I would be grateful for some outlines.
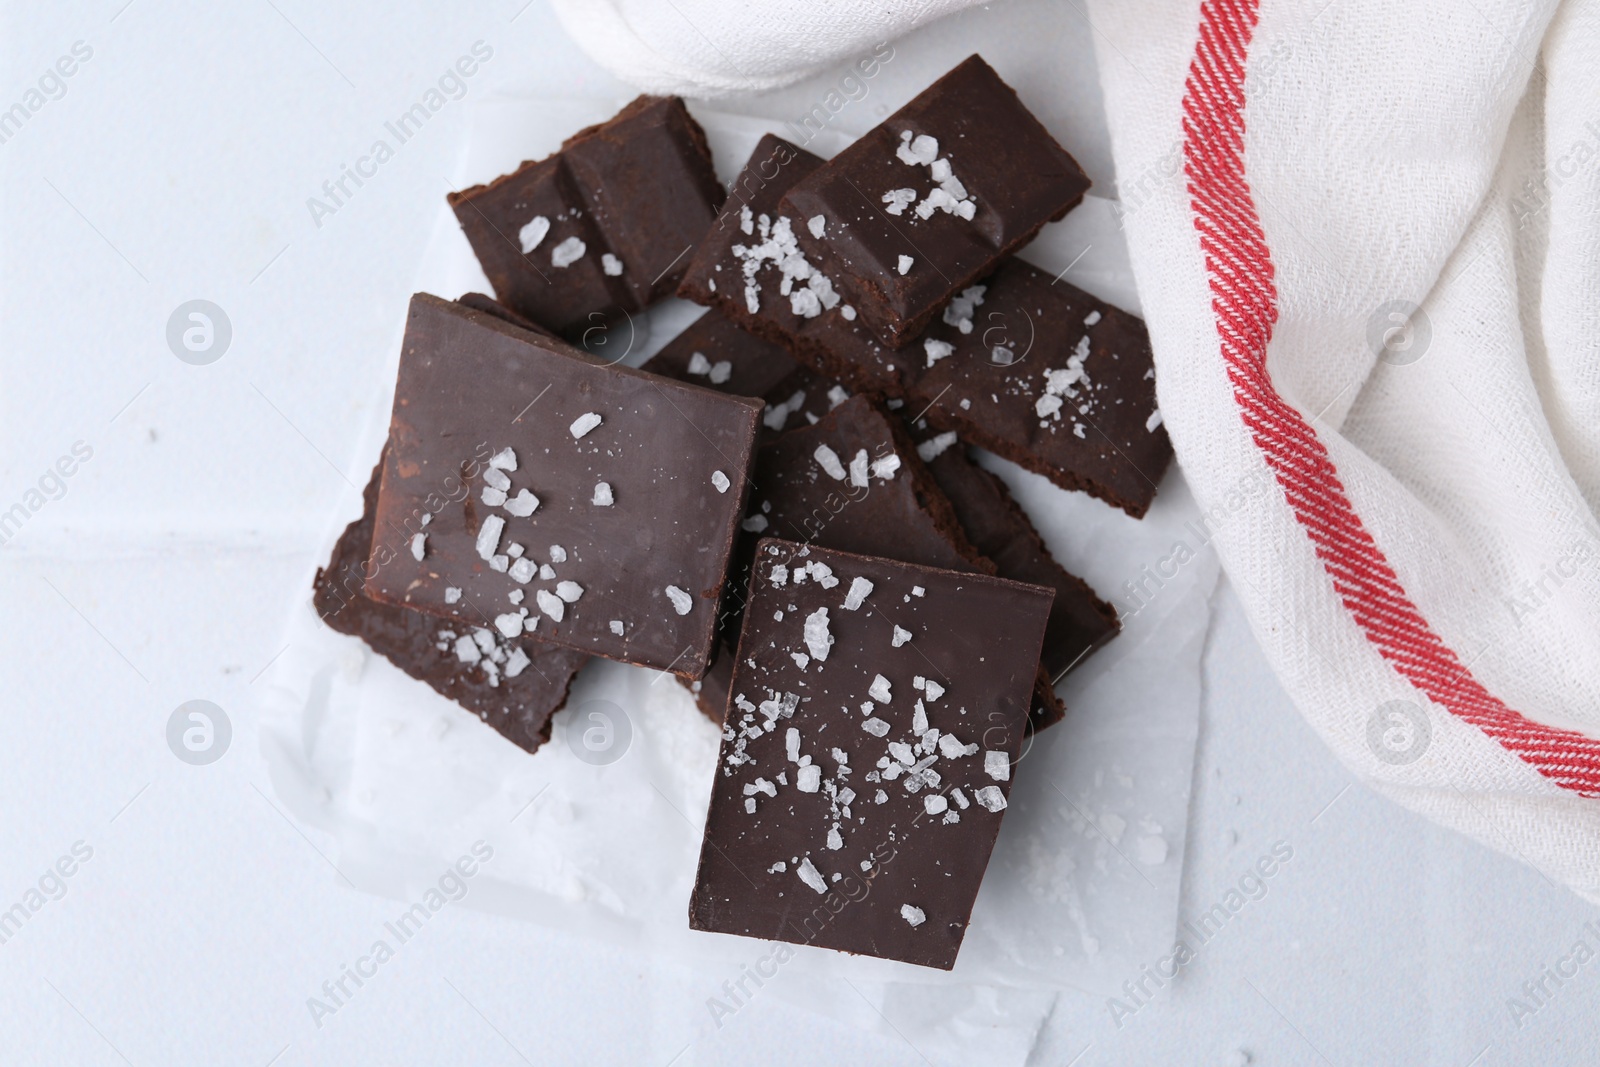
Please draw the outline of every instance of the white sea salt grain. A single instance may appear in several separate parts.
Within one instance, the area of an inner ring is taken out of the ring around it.
[[[586,245],[583,241],[575,236],[569,236],[554,247],[552,251],[551,260],[552,267],[560,269],[566,268],[583,257],[587,250]]]
[[[896,625],[893,630],[892,642],[892,646],[897,648],[912,640],[912,633]]]
[[[488,467],[500,470],[514,472],[519,468],[514,451],[511,447],[507,447],[490,458]]]
[[[625,628],[622,620],[611,620],[609,624],[610,632],[617,636],[623,636]]]
[[[493,556],[498,545],[505,524],[503,519],[496,515],[490,515],[485,518],[476,539],[476,549],[480,559],[489,560]]]
[[[868,477],[870,458],[865,449],[860,449],[852,460],[849,469],[849,479],[852,486],[859,488],[865,488],[869,486]]]
[[[620,276],[624,270],[624,264],[613,254],[608,252],[602,254],[602,266],[605,276]]]
[[[526,517],[532,514],[537,508],[540,502],[538,498],[527,489],[523,488],[518,491],[516,497],[504,501],[504,510],[515,517]]]
[[[546,216],[536,215],[518,231],[522,254],[526,255],[535,250],[548,234],[550,227],[550,221]]]
[[[798,875],[803,882],[819,894],[825,894],[828,886],[809,857],[801,860],[797,871]]]
[[[836,452],[829,445],[824,444],[818,446],[814,453],[814,457],[828,475],[836,480],[843,480],[846,476],[846,472]]]
[[[986,774],[991,778],[998,781],[1005,781],[1010,779],[1010,759],[1007,752],[992,750],[986,750],[984,754],[984,766]]]
[[[536,595],[536,601],[541,611],[555,622],[560,622],[564,619],[565,602],[552,593],[546,590],[537,590]]]
[[[954,352],[954,347],[951,343],[934,338],[927,338],[924,342],[924,349],[927,359],[927,366],[932,367],[936,362],[949,356]]]
[[[807,617],[804,626],[804,639],[811,657],[819,661],[825,661],[835,640],[829,631],[829,615],[827,607],[819,607]]]
[[[713,485],[719,493],[726,493],[731,484],[726,474],[720,470],[715,470],[712,474],[711,481]]]
[[[415,560],[420,562],[424,557],[425,552],[426,534],[419,532],[412,537],[410,544],[410,550],[411,554]]]
[[[580,599],[584,591],[582,586],[572,581],[562,581],[557,584],[555,591],[557,596],[566,603],[574,603]]]
[[[507,499],[505,491],[490,486],[486,486],[481,490],[480,499],[485,506],[494,507],[504,505]]]
[[[569,428],[572,435],[575,439],[580,439],[597,427],[603,422],[602,416],[594,412],[589,412],[578,417]]]
[[[808,221],[808,228],[812,236],[818,240],[824,237],[826,221],[824,216],[820,215],[812,216]]]
[[[979,788],[974,793],[973,799],[981,806],[991,812],[996,813],[1007,808],[1007,799],[998,786],[989,785]]]
[[[863,721],[862,727],[864,731],[872,735],[880,738],[886,736],[890,731],[890,726],[886,721],[873,717]]]
[[[892,480],[902,464],[899,454],[892,453],[872,461],[871,473],[881,480]]]
[[[871,581],[863,577],[858,576],[853,579],[843,604],[843,609],[851,611],[858,610],[865,599],[873,590],[874,586]]]
[[[925,913],[922,909],[906,904],[901,907],[900,914],[907,923],[914,928],[920,926],[926,919]]]
[[[913,265],[913,258],[908,255],[899,255],[897,262],[897,271],[899,275],[903,276],[907,274]]]
[[[693,599],[687,592],[675,586],[670,585],[665,588],[665,593],[676,613],[681,616],[689,613],[693,606]]]
[[[615,502],[614,494],[609,483],[601,481],[595,485],[591,501],[591,505],[606,507],[612,506]]]
[[[890,681],[881,674],[876,674],[867,694],[880,703],[889,703],[891,699]]]
[[[447,587],[444,591],[444,602],[447,604],[455,604],[461,599],[462,591],[459,587]]]
[[[949,807],[949,803],[945,797],[939,794],[930,794],[924,798],[924,809],[927,814],[934,815],[942,814]]]

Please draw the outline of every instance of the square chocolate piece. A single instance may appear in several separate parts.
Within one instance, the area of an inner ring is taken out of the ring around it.
[[[313,607],[331,629],[357,638],[408,675],[424,683],[473,714],[516,745],[531,753],[550,738],[552,716],[564,705],[572,682],[588,656],[570,649],[544,644],[528,637],[506,638],[488,624],[460,627],[414,609],[379,603],[365,596],[363,588],[369,570],[388,564],[382,554],[371,558],[381,459],[363,493],[363,512],[339,537],[326,567],[318,570],[313,583]]]
[[[732,703],[724,730],[690,914],[692,928],[811,945],[945,969],[954,965],[1008,799],[1013,766],[1020,755],[1039,652],[1053,594],[1046,588],[767,539],[762,541],[732,681]]]
[[[367,579],[366,592],[375,599],[471,625],[489,624],[509,638],[523,632],[582,652],[698,677],[711,659],[719,597],[740,521],[762,404],[600,361],[484,312],[422,293],[413,297],[400,363],[388,447],[379,494],[373,552],[386,548],[394,559]]]
[[[893,115],[790,189],[778,212],[791,219],[800,248],[854,308],[862,323],[881,343],[898,348],[914,340],[952,296],[989,273],[1000,260],[1031,240],[1046,222],[1060,218],[1080,202],[1090,183],[1083,171],[980,56],[970,56]]]
[[[570,339],[617,317],[636,312],[675,289],[691,249],[712,220],[723,198],[703,132],[678,98],[639,97],[608,122],[582,131],[567,141],[560,152],[542,161],[531,161],[489,183],[449,194],[449,201],[500,301],[516,312]]]

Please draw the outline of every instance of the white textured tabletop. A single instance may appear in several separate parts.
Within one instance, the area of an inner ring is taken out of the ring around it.
[[[444,910],[316,1026],[306,1004],[382,934],[396,903],[350,889],[327,860],[329,841],[289,816],[266,779],[251,684],[268,666],[330,516],[361,476],[361,425],[465,135],[466,99],[628,95],[570,45],[541,1],[436,5],[249,0],[229,6],[113,0],[50,6],[6,3],[0,41],[0,226],[0,514],[10,515],[0,552],[6,739],[0,769],[0,1063],[164,1064],[539,1063],[961,1063],[962,1045],[897,1019],[865,1019],[848,994],[809,1010],[780,995],[757,995],[719,1027],[707,1026],[707,1005],[728,975],[466,909]],[[1182,967],[1152,958],[1117,1000],[1063,990],[1034,1047],[1005,1055],[1037,1064],[1595,1063],[1600,916],[1529,869],[1438,829],[1366,792],[1322,749],[1272,678],[1224,581],[1215,598],[1182,891]],[[839,128],[858,133],[968,52],[1007,49],[1045,119],[1107,196],[1114,187],[1087,23],[1072,3],[1014,3],[973,11],[909,37]],[[493,55],[362,183],[327,190],[478,41]],[[199,767],[175,759],[166,731],[174,708],[199,698],[225,709],[233,734],[222,759]],[[220,306],[231,334],[221,358],[201,367],[174,357],[168,319],[192,299]],[[806,112],[831,86],[828,76],[739,105],[780,122]]]

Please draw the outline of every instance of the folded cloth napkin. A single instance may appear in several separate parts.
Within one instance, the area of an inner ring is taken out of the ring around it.
[[[1161,411],[1206,520],[1187,550],[1214,543],[1276,672],[1302,712],[1346,765],[1381,792],[1600,901],[1600,362],[1600,3],[1489,5],[1429,0],[1088,0],[1130,252],[1154,346]],[[695,3],[696,21],[719,26],[716,45],[695,33],[672,0],[557,1],[565,23],[597,59],[646,88],[705,96],[785,84],[873,40],[907,31],[964,3],[906,4],[892,16],[866,0],[835,0],[783,18],[734,0]],[[1151,590],[1144,574],[1124,591],[1136,599]]]

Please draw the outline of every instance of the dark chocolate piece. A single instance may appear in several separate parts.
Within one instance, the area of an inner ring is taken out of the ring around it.
[[[462,706],[519,747],[531,753],[550,738],[551,717],[564,705],[572,681],[588,657],[570,649],[547,645],[529,638],[508,639],[493,630],[488,619],[475,626],[459,626],[409,608],[383,604],[366,597],[362,591],[369,565],[382,460],[363,492],[363,515],[349,524],[336,543],[326,567],[318,570],[313,583],[313,606],[325,623],[338,632],[357,637],[402,671]]]
[[[546,160],[529,162],[491,182],[449,194],[448,199],[499,300],[518,313],[570,338],[644,307],[675,289],[692,247],[711,222],[723,198],[703,132],[679,99],[641,96],[606,123],[580,131]]]
[[[1083,490],[1139,518],[1146,512],[1173,453],[1155,405],[1154,368],[1147,334],[1142,321],[1015,258],[1006,260],[986,282],[964,289],[916,345],[897,351],[885,347],[844,316],[845,305],[795,298],[801,288],[814,293],[815,279],[789,280],[790,295],[783,295],[779,270],[764,261],[748,281],[743,272],[752,238],[769,240],[779,224],[769,212],[783,188],[821,165],[821,160],[770,136],[762,140],[718,220],[698,249],[680,291],[686,298],[712,305],[759,338],[785,346],[801,361],[859,393],[903,399],[911,411],[1070,490]],[[743,234],[743,221],[751,222],[752,235]]]
[[[1042,664],[1052,682],[1059,682],[1064,675],[1121,631],[1115,608],[1098,597],[1087,583],[1064,569],[1054,558],[1028,517],[998,476],[979,466],[967,453],[967,448],[945,434],[924,433],[917,449],[933,478],[950,501],[968,539],[982,554],[993,561],[1000,577],[1051,587],[1057,592],[1044,642]]]
[[[726,721],[690,912],[692,928],[811,945],[949,970],[956,959],[1009,795],[1011,772],[1023,745],[1029,698],[1053,593],[1043,587],[764,539],[732,679],[732,701]]]
[[[1144,322],[1014,257],[1003,264],[984,286],[970,288],[971,326],[939,321],[929,328],[918,351],[924,362],[907,397],[908,406],[924,411],[932,424],[1044,476],[1065,489],[1084,491],[1142,518],[1173,455],[1157,409],[1152,355]]]
[[[778,211],[791,219],[801,249],[827,277],[877,340],[896,349],[914,340],[955,294],[991,272],[1000,260],[1029,242],[1046,222],[1060,218],[1080,202],[1090,183],[1080,167],[982,58],[973,54],[913,100],[789,190]]]
[[[387,456],[380,490],[374,552],[385,546],[393,559],[367,580],[368,595],[474,625],[486,618],[509,637],[521,630],[587,653],[698,677],[711,659],[718,601],[742,512],[762,404],[600,361],[487,314],[422,293],[413,297],[398,376]]]
[[[713,307],[642,365],[643,370],[736,395],[762,398],[768,404],[763,416],[763,445],[783,431],[814,422],[849,395],[837,382],[822,378],[793,358],[783,346],[763,341],[731,322]]]

